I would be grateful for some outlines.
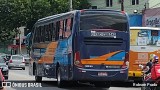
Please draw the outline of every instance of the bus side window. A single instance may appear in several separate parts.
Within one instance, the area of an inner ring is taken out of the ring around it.
[[[44,36],[44,26],[39,27],[41,28],[40,31],[40,42],[43,42]]]
[[[59,39],[63,39],[63,34],[64,24],[63,26],[64,22],[65,21],[60,21],[60,25],[59,32]]]
[[[55,40],[59,40],[59,33],[60,25],[60,21],[57,21],[55,25],[55,29],[56,31],[55,32],[56,34],[55,37],[56,35]]]
[[[66,36],[67,24],[67,20],[66,18],[63,22],[63,39],[68,38]]]
[[[43,29],[41,34],[42,40],[41,42],[44,42],[45,40],[45,35],[44,35],[46,31],[45,29],[46,25],[44,25],[42,29]]]
[[[45,41],[49,41],[49,25],[46,25],[45,28]]]
[[[38,35],[38,42],[40,42],[41,30],[41,26],[38,27],[38,33],[37,31]]]
[[[36,27],[34,34],[34,43],[37,43],[38,37],[38,27]]]
[[[57,39],[57,35],[56,30],[57,32],[56,27],[56,23],[55,22],[51,24],[53,25],[50,27],[52,27],[51,30],[51,39],[52,41],[56,41]]]
[[[66,25],[65,30],[65,38],[68,38],[71,34],[72,29],[72,25],[73,19],[69,18],[70,19],[66,19],[65,23],[66,21],[66,24],[65,27]]]
[[[52,34],[54,34],[50,32],[52,32],[52,24],[53,23],[49,24],[48,31],[48,40],[51,41],[52,41]]]

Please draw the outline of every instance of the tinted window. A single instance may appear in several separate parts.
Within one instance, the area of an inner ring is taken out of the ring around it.
[[[125,15],[123,15],[117,14],[119,15],[111,14],[83,14],[85,15],[81,15],[80,22],[80,30],[84,30],[97,29],[112,29],[122,31],[126,31],[127,29],[127,23],[128,23],[127,19]]]

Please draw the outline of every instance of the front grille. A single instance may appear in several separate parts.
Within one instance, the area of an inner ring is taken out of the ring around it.
[[[99,45],[112,46],[119,46],[123,44],[123,39],[121,38],[113,38],[99,37],[85,37],[84,39],[84,43],[87,45]]]

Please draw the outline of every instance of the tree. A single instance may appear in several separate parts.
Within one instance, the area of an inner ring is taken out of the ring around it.
[[[21,26],[25,26],[30,30],[31,30],[34,24],[38,19],[48,16],[52,15],[69,11],[69,0],[0,0],[0,38],[0,42],[6,40],[10,39],[16,35],[18,31],[17,27],[18,28]],[[73,9],[86,9],[90,7],[90,5],[87,0],[73,0]]]
[[[73,9],[79,9],[77,10],[83,9],[87,9],[91,7],[91,4],[87,1],[89,0],[73,0]]]
[[[17,27],[18,28],[22,26],[25,26],[32,21],[35,21],[40,18],[50,15],[49,11],[50,9],[50,3],[46,0],[33,0],[35,1],[31,0],[0,0],[0,30],[1,34],[0,34],[1,36],[0,37],[4,37],[5,38],[0,38],[0,41],[9,40],[7,39],[13,38],[18,31]]]

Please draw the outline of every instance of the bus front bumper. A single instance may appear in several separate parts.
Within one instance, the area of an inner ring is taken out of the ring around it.
[[[84,69],[76,68],[74,71],[74,80],[91,81],[116,81],[114,80],[119,81],[126,81],[128,78],[128,69],[120,69],[114,70],[116,69],[108,70],[100,70],[88,69]]]
[[[141,78],[143,75],[144,74],[140,71],[129,71],[128,76],[130,77],[134,77]]]

